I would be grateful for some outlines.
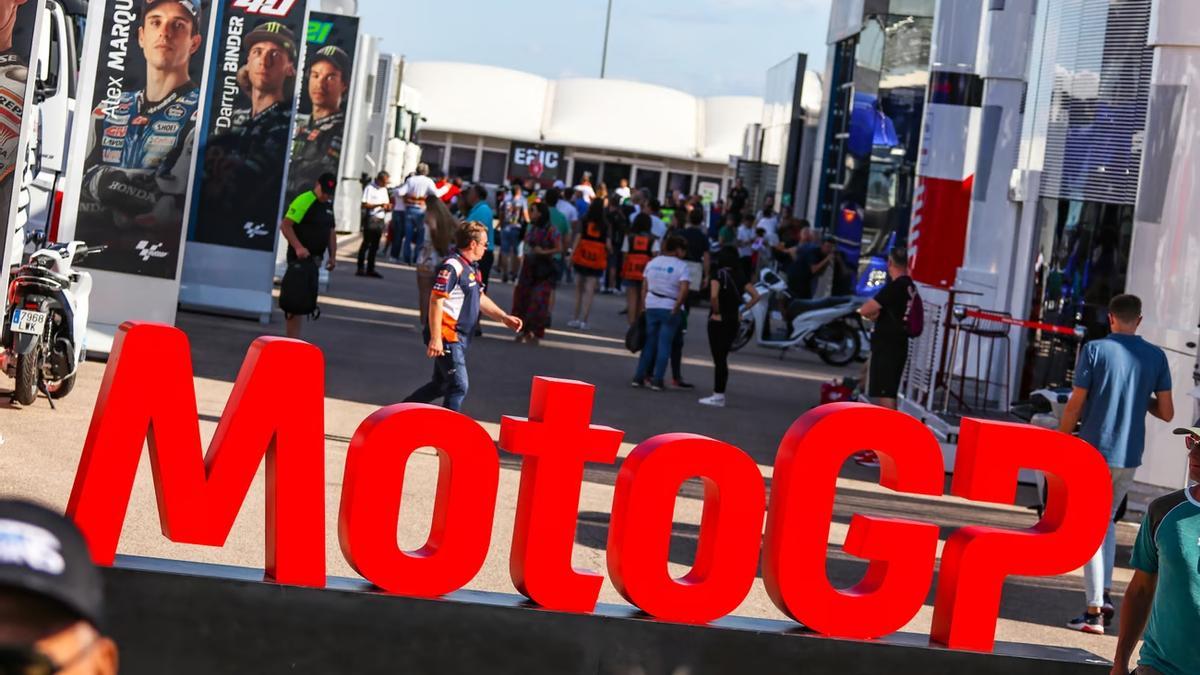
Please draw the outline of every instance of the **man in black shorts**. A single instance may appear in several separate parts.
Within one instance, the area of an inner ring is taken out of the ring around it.
[[[336,264],[337,241],[332,203],[337,184],[336,175],[326,172],[318,178],[312,189],[301,194],[292,202],[281,224],[281,233],[288,243],[287,259],[289,264],[304,260],[320,261],[328,250],[327,270],[332,271]],[[285,314],[288,338],[300,339],[303,316]]]
[[[898,408],[898,393],[908,354],[908,334],[907,319],[918,290],[909,275],[907,253],[904,248],[895,248],[890,253],[888,259],[889,282],[873,299],[864,304],[859,313],[864,317],[877,323],[871,340],[871,353],[868,380],[868,395],[877,405],[894,410]]]

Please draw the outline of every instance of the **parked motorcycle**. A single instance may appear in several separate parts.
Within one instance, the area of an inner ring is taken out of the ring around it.
[[[866,331],[858,310],[865,302],[861,297],[833,297],[820,300],[794,300],[788,292],[786,279],[771,269],[764,269],[755,287],[763,300],[742,311],[738,335],[732,347],[735,352],[754,340],[761,347],[781,350],[782,354],[790,349],[801,347],[813,351],[827,364],[843,367],[858,358],[864,347],[862,337]]]
[[[86,356],[86,334],[92,278],[88,272],[76,270],[74,266],[89,256],[102,251],[104,247],[89,248],[83,241],[48,245],[33,253],[27,263],[17,269],[9,285],[9,308],[0,329],[0,369],[16,381],[12,399],[24,406],[32,404],[40,390],[52,401],[66,397],[75,385],[77,369]]]

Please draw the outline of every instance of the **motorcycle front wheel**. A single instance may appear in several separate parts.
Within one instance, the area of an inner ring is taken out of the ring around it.
[[[730,350],[732,353],[738,351],[747,345],[753,337],[755,323],[752,318],[746,317],[740,321],[737,334]]]
[[[32,404],[36,400],[38,369],[36,350],[32,354],[19,355],[17,359],[14,398],[20,405],[27,406]]]
[[[853,362],[861,351],[860,339],[857,331],[845,322],[840,321],[823,326],[817,333],[816,338],[822,345],[818,350],[818,355],[825,363],[835,366],[844,366]]]

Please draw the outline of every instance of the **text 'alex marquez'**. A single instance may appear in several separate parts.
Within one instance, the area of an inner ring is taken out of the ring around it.
[[[136,24],[138,17],[134,9],[134,0],[113,0],[112,24],[109,34],[109,45],[110,49],[107,59],[107,66],[109,70],[124,74],[131,28]],[[100,107],[106,115],[111,114],[118,104],[123,90],[123,76],[108,75],[108,83],[105,93],[105,98]]]

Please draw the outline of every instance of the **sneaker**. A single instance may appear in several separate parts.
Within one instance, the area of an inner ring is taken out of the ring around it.
[[[660,382],[651,381],[648,388],[652,391],[660,392],[664,390],[664,386],[663,382],[659,381]]]
[[[1104,618],[1104,626],[1106,627],[1111,626],[1115,615],[1115,608],[1113,604],[1109,593],[1105,591],[1103,598],[1103,605],[1101,610],[1101,614]]]
[[[579,328],[581,322],[576,319],[571,319],[573,320],[568,321],[567,326],[570,328]]]
[[[383,275],[378,272],[374,270],[368,271],[365,275],[372,278],[381,279],[383,278]]]
[[[854,458],[855,463],[868,468],[878,468],[880,465],[877,454],[872,451],[863,451],[855,455]]]
[[[588,330],[589,324],[585,321],[578,321],[576,327],[578,329],[584,331]]]
[[[1091,614],[1085,611],[1084,613],[1072,619],[1067,623],[1067,627],[1077,631],[1100,635],[1105,633],[1103,614]]]
[[[699,399],[698,403],[705,406],[721,408],[725,407],[726,403],[725,394],[713,394],[713,395],[705,398]]]
[[[637,389],[644,388],[646,384],[645,380],[635,379],[630,382],[630,386]]]
[[[695,385],[679,379],[675,379],[673,382],[673,386],[679,389],[690,390],[695,389]]]
[[[355,276],[360,277],[366,276],[366,274],[362,269],[358,269],[355,274]]]

